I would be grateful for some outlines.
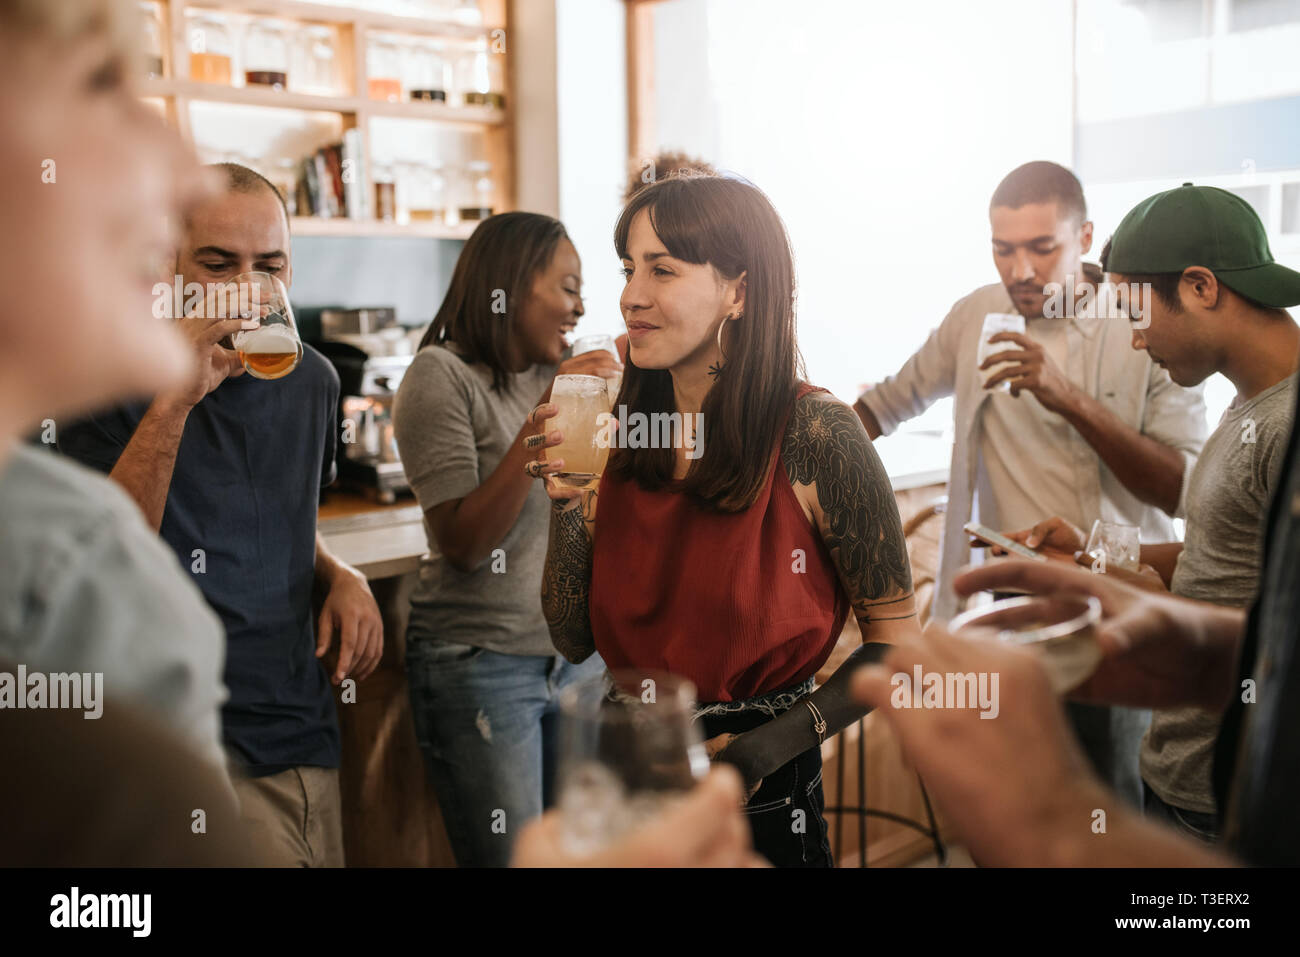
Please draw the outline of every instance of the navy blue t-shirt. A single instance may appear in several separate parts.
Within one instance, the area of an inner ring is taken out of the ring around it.
[[[245,375],[228,379],[196,405],[187,419],[159,531],[225,624],[227,635],[225,679],[231,697],[223,710],[223,736],[235,762],[255,777],[299,765],[338,767],[339,735],[331,685],[316,654],[312,601],[319,489],[335,479],[335,423],[340,384],[336,371],[320,353],[306,345],[302,361],[290,375],[270,382]],[[147,408],[144,402],[121,407],[57,429],[58,448],[75,459],[105,472],[112,469]]]

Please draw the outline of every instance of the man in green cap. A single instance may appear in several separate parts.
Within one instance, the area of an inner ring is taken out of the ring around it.
[[[1293,386],[1300,335],[1285,307],[1300,304],[1300,274],[1274,262],[1261,223],[1249,206],[1230,192],[1188,185],[1148,198],[1125,217],[1102,259],[1114,281],[1150,283],[1149,306],[1134,322],[1134,347],[1146,350],[1185,386],[1220,370],[1236,384],[1239,396],[1200,459],[1188,494],[1189,536],[1172,574],[1177,589],[1242,594],[1258,578],[1258,596],[1247,614],[1249,595],[1232,607],[1163,594],[1062,563],[1008,560],[965,571],[954,582],[958,594],[1011,589],[1052,596],[1087,594],[1099,600],[1103,617],[1096,631],[1104,662],[1074,694],[1099,703],[1163,709],[1194,707],[1221,718],[1212,782],[1229,859],[1138,816],[1105,787],[1082,759],[1038,658],[1022,647],[958,639],[933,626],[918,645],[895,649],[880,667],[861,670],[854,689],[859,702],[876,708],[894,726],[907,756],[978,863],[993,865],[1202,866],[1235,862],[1263,865],[1300,864],[1300,632],[1300,591],[1294,584],[1300,561],[1300,437],[1286,432],[1269,397]],[[974,709],[893,709],[889,674],[916,669],[1000,674],[1003,708],[997,722],[982,721]],[[1156,742],[1154,762],[1143,762],[1165,790],[1199,760]],[[1251,529],[1219,527],[1263,507],[1270,495],[1266,519]],[[1263,524],[1262,568],[1254,564]]]
[[[1259,540],[1268,505],[1275,491],[1295,401],[1300,329],[1280,304],[1300,301],[1293,272],[1273,262],[1262,223],[1248,203],[1229,191],[1190,184],[1149,197],[1127,215],[1100,257],[1113,283],[1148,294],[1130,298],[1144,315],[1134,314],[1133,344],[1167,370],[1175,383],[1191,387],[1218,371],[1237,387],[1236,397],[1207,443],[1187,482],[1185,543],[1143,544],[1140,561],[1155,567],[1172,594],[1225,606],[1246,608],[1256,595],[1260,574]],[[1211,771],[1220,715],[1195,706],[1156,710],[1139,753],[1146,811],[1207,842],[1218,834]],[[1058,516],[1009,536],[1032,547],[1076,553],[1084,548],[1085,532]]]

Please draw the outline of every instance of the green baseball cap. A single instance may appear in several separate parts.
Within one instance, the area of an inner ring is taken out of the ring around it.
[[[1267,241],[1265,229],[1254,209],[1243,198],[1223,189],[1184,183],[1181,187],[1161,192],[1139,203],[1124,218],[1112,237],[1106,270],[1119,274],[1130,275],[1180,272],[1193,265],[1209,269],[1227,287],[1266,306],[1285,307],[1300,304],[1300,273],[1275,262]]]

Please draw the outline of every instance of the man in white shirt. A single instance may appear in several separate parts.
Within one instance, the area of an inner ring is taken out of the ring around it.
[[[1022,528],[1057,513],[1086,529],[1097,519],[1139,526],[1144,542],[1174,539],[1171,517],[1180,512],[1186,479],[1207,434],[1201,390],[1178,387],[1146,354],[1131,349],[1131,321],[1104,296],[1074,302],[1075,283],[1099,281],[1101,271],[1082,265],[1094,237],[1080,183],[1070,171],[1052,162],[1030,162],[1012,171],[999,185],[990,204],[993,255],[1001,280],[962,298],[899,372],[861,394],[854,406],[872,439],[888,433],[944,396],[955,395],[955,435],[942,551],[931,614],[944,622],[959,610],[951,579],[971,553],[962,526],[972,518],[992,528]],[[1076,730],[1101,774],[1138,804],[1141,793],[1135,756],[1147,713],[1069,705]],[[976,360],[985,315],[1015,312],[1025,317],[1026,333],[1001,333],[988,341],[1006,346],[981,364]]]

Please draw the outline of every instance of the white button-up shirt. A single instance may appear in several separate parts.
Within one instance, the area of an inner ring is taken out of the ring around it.
[[[859,399],[874,413],[885,435],[944,396],[954,395],[955,438],[949,478],[948,499],[932,616],[944,622],[960,609],[951,583],[957,569],[970,560],[969,538],[962,527],[975,513],[983,523],[1002,530],[1024,527],[1056,513],[1087,530],[1095,519],[1139,526],[1143,543],[1175,540],[1171,518],[1155,506],[1143,503],[1119,481],[1094,450],[1062,417],[1043,408],[1026,390],[1016,397],[982,388],[993,371],[979,371],[976,358],[985,315],[1016,311],[1003,285],[991,283],[960,300],[897,374],[866,391]],[[1090,308],[1077,317],[1027,320],[1026,336],[1043,344],[1055,361],[1064,353],[1063,375],[1139,432],[1180,452],[1185,460],[1179,515],[1188,477],[1206,438],[1206,414],[1200,386],[1189,390],[1177,385],[1144,352],[1131,348],[1131,321],[1111,309]]]

